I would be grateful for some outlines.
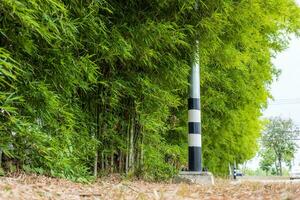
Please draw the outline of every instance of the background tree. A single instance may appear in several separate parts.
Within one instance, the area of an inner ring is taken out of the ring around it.
[[[273,151],[269,149],[267,151],[267,149],[260,152],[260,157],[262,158],[259,163],[260,168],[264,171],[265,171],[266,175],[268,175],[270,171],[271,171],[274,166],[275,160],[275,156]]]
[[[274,165],[276,169],[277,175],[282,175],[282,163],[284,163],[291,168],[291,162],[293,159],[298,147],[295,140],[299,135],[299,130],[293,123],[291,119],[286,120],[279,117],[269,119],[269,123],[266,126],[262,136],[262,159],[260,163],[261,168],[266,171],[269,171],[272,165]]]

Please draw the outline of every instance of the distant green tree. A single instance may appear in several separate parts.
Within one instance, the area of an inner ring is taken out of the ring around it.
[[[260,167],[267,172],[271,169],[272,166],[275,166],[276,171],[277,175],[282,175],[282,165],[284,162],[287,166],[291,166],[291,162],[297,149],[297,145],[294,139],[299,135],[299,131],[292,121],[291,119],[286,120],[279,117],[275,117],[270,119],[268,124],[267,124],[262,136],[262,152],[261,150],[262,159],[260,163]]]
[[[263,150],[265,151],[261,152],[261,155],[260,155],[262,159],[260,160],[259,165],[262,170],[265,171],[266,175],[268,175],[270,171],[271,169],[272,171],[272,166],[274,166],[275,156],[273,152],[274,151],[267,150]]]

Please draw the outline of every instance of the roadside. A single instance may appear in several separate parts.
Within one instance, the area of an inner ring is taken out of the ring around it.
[[[61,179],[30,175],[20,175],[16,177],[0,177],[0,199],[168,199],[172,200],[176,199],[296,199],[300,197],[300,183],[293,182],[275,183],[271,182],[267,183],[246,181],[241,180],[234,182],[226,180],[217,179],[215,185],[210,187],[206,186],[197,185],[147,182],[143,181],[126,181],[114,176],[108,178],[100,179],[96,182],[91,184],[81,184]]]
[[[264,184],[273,183],[292,184],[299,184],[300,186],[300,179],[289,180],[291,179],[288,177],[282,176],[284,177],[276,176],[244,176],[242,177],[238,177],[237,180],[232,180],[231,183],[233,184],[250,183],[260,183]]]

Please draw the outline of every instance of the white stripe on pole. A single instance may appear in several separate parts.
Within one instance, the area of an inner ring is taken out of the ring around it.
[[[197,147],[201,147],[201,134],[189,134],[188,137],[188,143],[189,147],[194,147],[192,146]]]
[[[200,110],[190,109],[192,110],[188,110],[188,122],[200,122],[201,118],[200,120]]]

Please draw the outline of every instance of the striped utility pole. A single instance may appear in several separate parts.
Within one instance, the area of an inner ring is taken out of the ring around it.
[[[201,143],[201,124],[200,101],[200,75],[199,58],[198,45],[198,41],[196,41],[196,49],[191,68],[190,81],[190,87],[188,103],[188,132],[189,130],[188,139],[188,143],[189,147],[188,154],[188,167],[189,171],[202,171],[202,166]]]

